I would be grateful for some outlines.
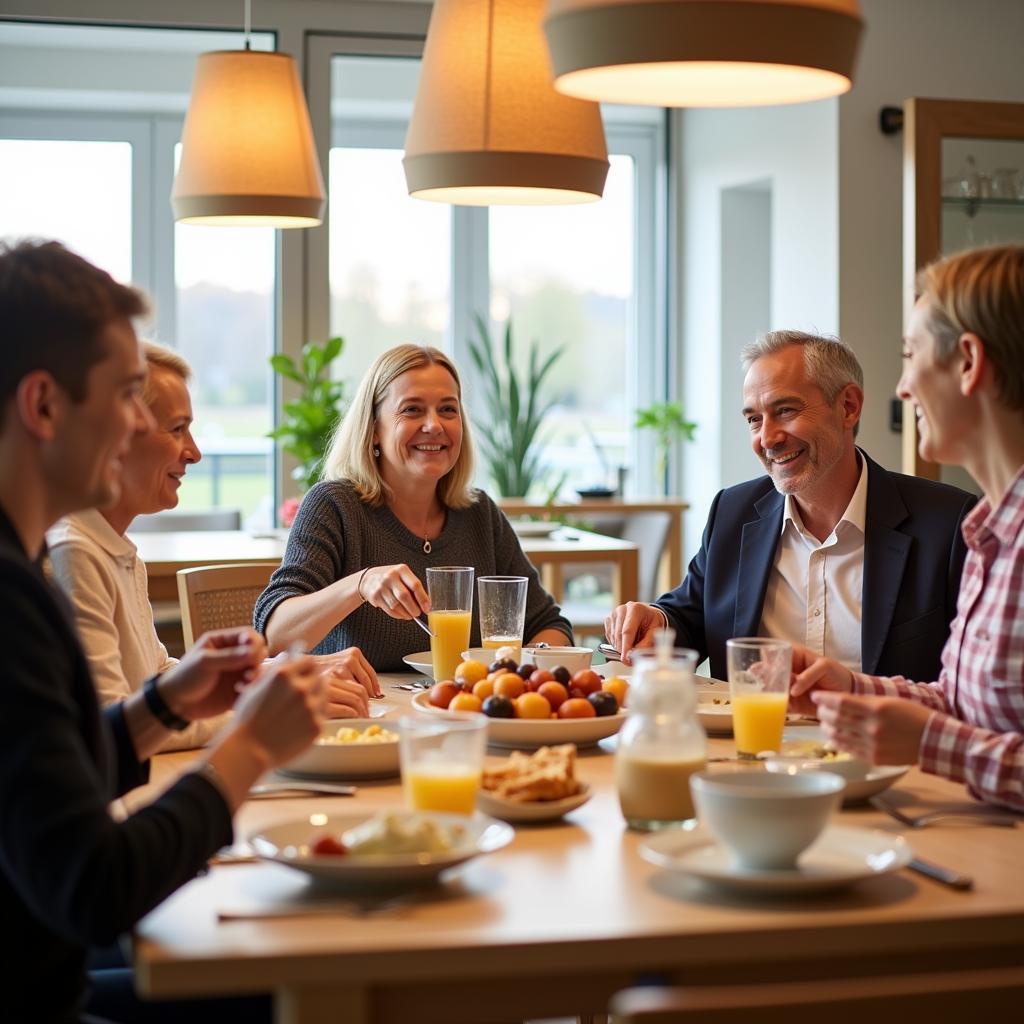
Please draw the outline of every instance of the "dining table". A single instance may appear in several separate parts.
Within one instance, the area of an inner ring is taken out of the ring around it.
[[[906,870],[866,878],[841,891],[780,896],[722,890],[650,863],[639,852],[651,835],[626,829],[614,787],[614,737],[578,751],[577,776],[592,788],[592,799],[554,824],[517,825],[510,845],[471,860],[430,885],[392,893],[322,891],[303,874],[277,863],[228,859],[214,864],[141,920],[133,936],[137,986],[144,996],[162,998],[272,993],[277,1024],[400,1024],[487,1024],[605,1013],[614,992],[638,984],[695,985],[869,976],[1024,964],[1024,830],[953,820],[911,830],[870,805],[842,808],[831,822],[888,836],[904,833],[916,855],[974,877],[971,891],[958,891]],[[322,795],[246,802],[236,815],[236,840],[284,820],[334,813],[371,814],[404,806],[401,783],[394,779],[357,780],[355,796]],[[972,803],[964,787],[912,768],[884,794],[894,805],[913,812]],[[150,784],[126,798],[130,807],[144,802],[188,768],[197,752],[178,752],[155,757]],[[410,711],[409,677],[384,675],[383,725]],[[731,737],[709,738],[709,759],[730,758],[735,753]],[[490,748],[489,763],[509,753]]]

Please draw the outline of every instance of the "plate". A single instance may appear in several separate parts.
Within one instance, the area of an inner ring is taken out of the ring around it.
[[[383,884],[422,881],[435,878],[444,871],[479,855],[501,849],[513,839],[514,831],[509,825],[479,814],[472,817],[450,814],[417,812],[417,816],[430,817],[442,826],[463,825],[467,831],[465,844],[439,854],[413,854],[330,856],[312,856],[304,846],[311,837],[327,831],[337,835],[367,820],[368,814],[334,814],[314,813],[266,827],[247,838],[258,858],[285,865],[322,881]]]
[[[733,732],[731,705],[713,703],[716,698],[729,700],[729,686],[727,682],[709,677],[697,676],[698,705],[697,716],[708,735],[718,735],[731,736]],[[786,722],[790,724],[806,721],[806,717],[798,714],[787,714]]]
[[[310,777],[343,778],[390,777],[399,775],[399,741],[370,744],[331,744],[319,740],[280,770],[283,774]],[[332,720],[324,723],[321,728],[321,739],[336,734],[339,728],[348,726],[362,731],[375,724],[396,733],[400,730],[396,723],[381,723],[371,719]]]
[[[562,524],[557,522],[534,520],[512,520],[511,525],[517,536],[524,538],[547,538],[561,528]]]
[[[735,868],[729,855],[706,830],[700,827],[693,831],[671,830],[659,834],[640,845],[641,856],[650,863],[728,890],[769,895],[815,893],[844,888],[868,878],[884,875],[905,867],[913,857],[910,846],[902,836],[847,826],[827,826],[820,837],[802,854],[795,869],[782,871],[751,871]]]
[[[863,803],[888,788],[907,773],[909,766],[867,766],[864,774],[851,775],[839,770],[846,762],[830,762],[819,759],[783,758],[766,758],[765,766],[769,772],[810,771],[831,771],[842,776],[846,783],[842,798],[843,805]]]
[[[502,748],[533,749],[546,745],[565,743],[575,743],[578,747],[595,745],[598,741],[617,732],[625,719],[625,712],[621,711],[614,716],[571,719],[510,719],[488,718],[488,745]],[[420,692],[413,697],[412,704],[415,710],[424,714],[447,715],[447,711],[430,705],[427,692]]]
[[[486,814],[513,823],[547,822],[557,820],[586,803],[592,795],[591,786],[581,782],[579,791],[572,796],[560,800],[520,802],[499,798],[484,790],[479,791],[477,798],[477,807]]]

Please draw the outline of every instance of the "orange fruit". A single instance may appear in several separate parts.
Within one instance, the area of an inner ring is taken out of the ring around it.
[[[602,690],[610,692],[615,696],[620,707],[625,706],[625,699],[629,689],[629,684],[627,680],[619,676],[612,676],[605,679],[601,687]]]
[[[483,701],[492,695],[494,686],[493,681],[488,678],[482,678],[473,685],[472,692],[476,697]]]
[[[590,669],[584,669],[574,674],[571,679],[571,686],[582,691],[584,695],[588,695],[601,689],[602,677],[597,673]]]
[[[480,712],[482,709],[482,701],[478,697],[471,693],[467,693],[463,692],[458,694],[453,698],[448,706],[448,710],[452,711],[469,712]]]
[[[446,680],[437,683],[430,689],[428,699],[431,705],[444,709],[446,709],[459,692],[459,686],[453,680]]]
[[[460,663],[455,672],[455,679],[461,682],[467,682],[472,685],[487,677],[487,666],[481,662],[472,660],[468,660]]]
[[[596,711],[589,701],[583,698],[571,698],[563,703],[558,710],[558,717],[562,719],[569,718],[583,718],[596,717]]]
[[[520,696],[525,691],[525,683],[516,673],[510,672],[503,672],[494,679],[494,687],[493,691],[495,695],[502,696],[514,699]]]
[[[516,717],[523,719],[546,719],[550,717],[552,709],[551,704],[539,693],[527,692],[515,699]]]
[[[560,683],[556,681],[549,681],[541,684],[537,692],[541,696],[545,698],[553,710],[557,711],[561,704],[565,702],[569,697],[567,689]]]

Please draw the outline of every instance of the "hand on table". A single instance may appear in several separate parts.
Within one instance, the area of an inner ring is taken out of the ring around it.
[[[379,697],[383,696],[376,673],[358,647],[351,647],[332,654],[314,656],[314,660],[321,671],[330,673],[333,677],[351,680],[359,684],[369,697]]]
[[[622,663],[631,664],[629,653],[636,648],[652,648],[654,644],[654,631],[665,626],[665,618],[661,612],[647,604],[632,601],[615,608],[605,621],[605,634],[608,642],[620,652]]]
[[[358,589],[367,603],[384,611],[393,618],[407,620],[418,618],[430,610],[430,601],[424,586],[409,566],[404,564],[371,567],[363,575]]]
[[[922,733],[933,710],[909,699],[899,697],[861,696],[819,690],[810,695],[817,709],[817,714],[827,738],[838,748],[872,764],[883,765],[915,764],[918,760]]]
[[[328,718],[369,718],[369,703],[366,691],[362,685],[339,671],[331,668],[321,671],[326,697],[326,714]]]
[[[267,651],[262,637],[251,628],[221,630],[204,633],[179,662],[162,675],[158,684],[161,695],[173,712],[189,721],[212,717],[229,709],[236,703],[240,690],[256,676]]]

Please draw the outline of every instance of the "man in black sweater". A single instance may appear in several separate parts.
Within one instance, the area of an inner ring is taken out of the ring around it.
[[[0,645],[4,663],[0,681],[0,921],[11,944],[0,965],[4,1021],[77,1021],[86,993],[86,947],[110,942],[203,868],[210,854],[233,839],[231,815],[261,773],[293,757],[314,739],[323,713],[323,687],[308,658],[277,662],[256,678],[265,651],[259,637],[248,629],[204,636],[175,669],[147,683],[144,691],[101,713],[67,605],[41,572],[45,530],[64,513],[111,502],[119,494],[121,461],[132,435],[153,425],[138,397],[145,370],[131,319],[145,311],[142,296],[55,243],[0,246]],[[161,797],[124,821],[114,821],[107,811],[111,800],[148,779],[148,759],[171,730],[234,706],[233,721],[202,759]]]

